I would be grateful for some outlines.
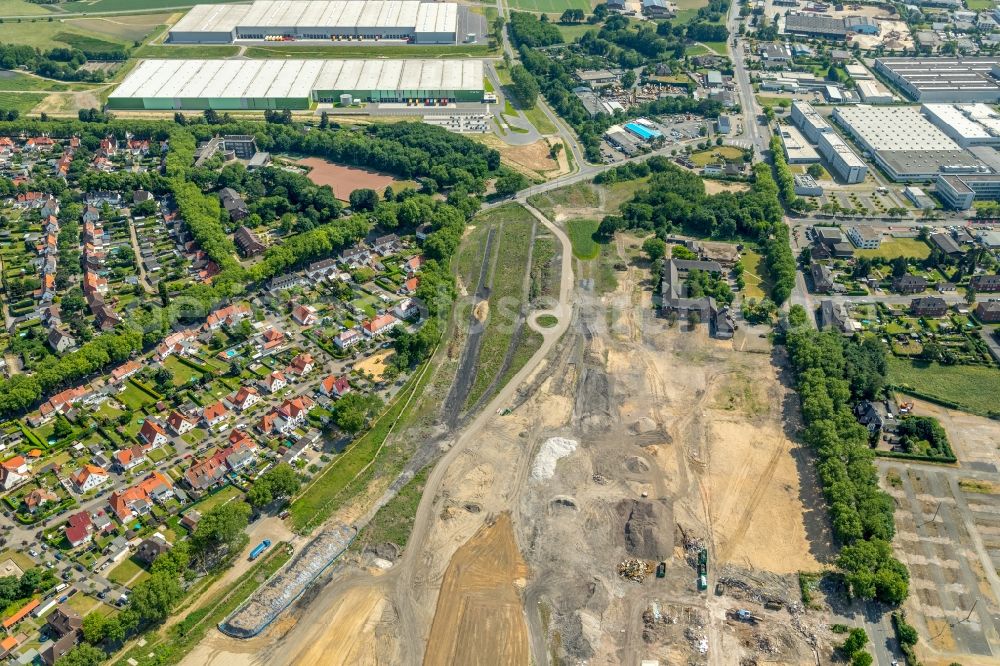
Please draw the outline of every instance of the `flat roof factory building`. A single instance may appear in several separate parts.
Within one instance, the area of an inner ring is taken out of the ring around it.
[[[792,120],[800,128],[807,138],[817,144],[819,152],[827,161],[832,172],[846,182],[851,184],[863,182],[867,175],[867,165],[816,111],[808,102],[794,101],[792,107]]]
[[[179,44],[227,44],[242,40],[261,40],[279,42],[306,40],[345,41],[372,41],[391,40],[422,44],[455,44],[459,42],[459,27],[469,23],[468,11],[451,2],[422,2],[415,0],[257,0],[251,4],[196,5],[169,30],[167,42]]]
[[[432,104],[459,102],[482,102],[484,97],[483,62],[479,60],[318,60],[146,60],[133,70],[108,98],[108,108],[128,110],[255,110],[276,109],[307,110],[317,103],[337,103],[343,93],[366,102]]]
[[[926,104],[921,108],[927,119],[964,149],[973,146],[1000,146],[1000,114],[990,107],[981,103],[974,104]]]
[[[870,35],[880,35],[880,25],[874,20],[865,16],[855,17],[838,18],[810,13],[799,13],[789,12],[784,18],[784,32],[791,34],[800,34],[830,39],[843,40],[851,33]]]
[[[832,118],[847,130],[893,180],[902,182],[934,179],[942,171],[973,173],[986,169],[974,156],[960,147],[922,115],[918,107],[876,107],[865,105],[834,108]]]
[[[960,58],[942,58],[878,58],[875,62],[875,69],[914,100],[921,102],[1000,102],[1000,59],[972,57]]]

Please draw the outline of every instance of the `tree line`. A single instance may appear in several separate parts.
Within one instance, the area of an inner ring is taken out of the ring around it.
[[[834,331],[818,332],[805,326],[799,326],[787,331],[786,343],[795,373],[805,424],[804,438],[818,456],[817,470],[830,511],[834,536],[843,546],[838,562],[851,594],[859,598],[874,599],[898,605],[907,597],[909,576],[905,565],[892,556],[891,541],[895,533],[892,498],[880,490],[867,430],[857,422],[852,411],[852,402],[860,396],[871,396],[884,384],[884,354],[877,341],[863,343],[845,339]]]

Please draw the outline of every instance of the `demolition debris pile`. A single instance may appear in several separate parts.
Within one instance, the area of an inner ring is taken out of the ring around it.
[[[342,525],[339,529],[324,531],[306,546],[291,562],[257,590],[250,598],[219,625],[219,631],[236,638],[249,638],[257,635],[305,591],[308,586],[339,556],[345,551],[357,534],[355,529]]]

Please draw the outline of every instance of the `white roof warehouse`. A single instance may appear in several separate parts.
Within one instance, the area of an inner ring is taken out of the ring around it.
[[[317,102],[336,102],[344,92],[367,102],[404,102],[410,100],[442,100],[466,102],[482,101],[484,92],[483,63],[479,60],[387,60],[173,60],[146,60],[133,70],[109,97],[108,107],[114,109],[152,110],[224,110],[307,109]]]
[[[257,0],[249,5],[197,5],[172,27],[169,33],[169,43],[231,43],[238,40],[361,40],[399,40],[422,44],[456,44],[458,39],[459,7],[455,2],[422,2],[416,0],[281,0]]]

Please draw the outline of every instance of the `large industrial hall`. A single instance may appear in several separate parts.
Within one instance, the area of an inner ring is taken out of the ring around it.
[[[322,40],[328,42],[373,42],[390,41],[418,44],[453,44],[476,41],[482,28],[479,16],[471,16],[466,8],[452,2],[422,2],[414,0],[257,0],[251,4],[196,5],[169,30],[168,42],[179,44],[223,44],[244,40],[262,40],[272,42],[292,42],[304,40]]]
[[[108,108],[127,110],[260,110],[273,109],[306,110],[318,103],[336,103],[344,94],[362,102],[436,105],[458,102],[482,102],[484,95],[484,66],[482,60],[361,60],[144,60],[108,98]]]

